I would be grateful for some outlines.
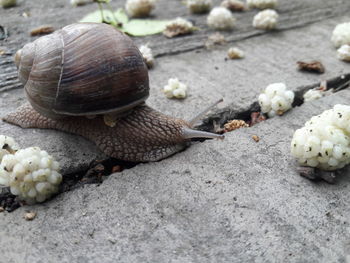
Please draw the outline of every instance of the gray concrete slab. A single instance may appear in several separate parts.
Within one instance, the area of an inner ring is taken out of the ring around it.
[[[0,262],[197,262],[344,262],[350,250],[349,206],[350,180],[345,174],[333,185],[311,182],[297,175],[295,160],[290,156],[289,145],[294,130],[302,126],[306,120],[338,103],[349,103],[350,91],[346,90],[320,100],[304,104],[285,114],[254,126],[227,134],[225,141],[208,141],[192,145],[189,149],[161,162],[144,164],[108,177],[101,185],[86,185],[62,194],[43,204],[20,208],[11,213],[0,213]],[[281,1],[282,28],[288,28],[289,23],[293,27],[322,19],[319,23],[288,31],[280,31],[240,41],[234,44],[246,51],[246,59],[238,61],[223,61],[229,45],[210,51],[203,49],[157,59],[156,67],[151,72],[151,96],[148,103],[163,112],[187,119],[219,97],[225,97],[224,109],[236,112],[246,109],[268,83],[284,81],[292,90],[299,91],[312,84],[350,72],[349,64],[338,61],[330,41],[330,34],[337,23],[348,21],[348,17],[339,15],[346,13],[349,4],[346,0],[326,1],[317,0],[299,1]],[[66,173],[86,168],[90,161],[101,156],[93,145],[82,138],[58,132],[33,129],[25,130],[0,122],[0,134],[14,135],[22,146],[37,145],[48,151],[61,161]],[[29,28],[43,23],[66,24],[88,10],[96,7],[90,6],[72,10],[72,17],[62,17],[68,7],[67,3],[48,2],[51,11],[38,18],[42,2],[35,0],[31,9],[34,18],[29,20],[17,16],[29,6],[29,2],[23,2],[21,8],[8,11],[15,15],[6,23],[21,22],[22,26],[10,24],[13,35],[5,44],[13,51],[30,37],[24,35]],[[178,77],[189,85],[189,97],[182,101],[167,100],[160,91],[169,77]],[[24,102],[23,91],[4,85],[11,90],[0,92],[0,117]],[[326,72],[323,76],[296,72],[295,61],[318,58],[326,65]],[[145,38],[137,41],[151,40],[151,44],[159,44],[157,54],[173,53],[171,48],[181,42],[180,51],[190,49],[185,40],[202,41],[195,36],[158,43],[158,38]],[[22,214],[29,209],[38,213],[33,222],[24,221]],[[13,67],[5,63],[0,66],[9,79],[14,74]],[[187,14],[183,6],[171,11],[171,15]],[[251,135],[258,135],[261,139],[257,144]],[[236,30],[244,36],[245,26]],[[203,23],[205,17],[198,17],[198,24]],[[226,34],[232,42],[236,37]],[[155,15],[162,17],[160,9]]]
[[[139,165],[132,169],[109,176],[101,186],[90,185],[63,194],[44,204],[30,207],[38,213],[34,221],[28,222],[21,218],[26,208],[21,208],[11,213],[0,213],[0,243],[1,259],[6,262],[237,262],[343,262],[350,246],[349,219],[350,177],[343,175],[335,185],[311,182],[297,175],[295,161],[290,155],[290,142],[294,130],[302,126],[306,120],[338,103],[349,103],[350,91],[346,90],[294,109],[283,116],[271,119],[252,127],[228,133],[225,141],[208,141],[196,144],[186,151],[160,162]],[[252,139],[252,135],[257,135],[262,139],[257,143]]]

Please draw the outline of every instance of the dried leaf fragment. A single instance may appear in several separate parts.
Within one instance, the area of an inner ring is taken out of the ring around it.
[[[302,71],[312,72],[321,74],[325,72],[325,68],[322,63],[318,61],[314,61],[308,62],[299,61],[297,62],[298,68],[301,72]]]
[[[36,216],[37,213],[35,212],[26,212],[24,216],[24,219],[28,221],[29,221],[33,220]]]
[[[5,211],[4,207],[0,206],[0,213]]]
[[[184,35],[192,33],[196,29],[190,21],[188,21],[185,19],[179,17],[165,25],[167,26],[163,32],[163,33],[166,37],[171,38],[181,35]]]
[[[36,36],[41,35],[49,34],[55,31],[54,27],[47,25],[43,25],[45,26],[42,26],[35,28],[30,31],[30,35],[32,36]]]
[[[255,142],[259,142],[260,138],[256,135],[253,135],[252,137]]]
[[[251,125],[249,126],[252,126],[256,124],[266,120],[266,117],[262,114],[259,112],[252,112],[251,115],[251,120],[249,124]]]
[[[118,165],[116,165],[112,167],[112,173],[117,173],[122,171],[123,170],[122,166]]]
[[[246,10],[246,6],[245,5],[242,1],[236,0],[224,0],[221,4],[221,6],[226,8],[233,12],[241,12]]]
[[[245,121],[241,120],[232,120],[230,121],[224,125],[225,131],[225,132],[229,132],[243,127],[249,127],[249,126]]]
[[[215,33],[211,35],[210,35],[206,41],[205,43],[205,47],[208,49],[212,48],[216,45],[222,45],[226,43],[226,39],[225,39],[224,35],[223,35],[219,33]]]

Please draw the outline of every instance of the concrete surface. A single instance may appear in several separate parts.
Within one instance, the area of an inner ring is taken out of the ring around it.
[[[242,129],[227,134],[225,141],[209,141],[194,144],[187,150],[160,162],[143,164],[110,176],[100,185],[87,185],[62,194],[43,204],[20,208],[11,213],[0,213],[0,262],[249,262],[344,262],[350,251],[349,213],[350,179],[346,169],[335,185],[311,182],[297,175],[295,161],[290,155],[289,146],[293,132],[312,116],[320,113],[338,103],[349,104],[350,90],[346,89],[317,101],[306,103],[282,116],[267,120],[250,128]],[[337,23],[348,21],[349,17],[340,15],[349,11],[349,2],[337,0],[334,9],[331,1],[281,1],[282,28],[295,27],[297,14],[303,14],[298,28],[261,35],[232,43],[246,51],[246,58],[239,61],[224,61],[229,44],[211,51],[201,49],[198,43],[209,32],[203,32],[197,37],[160,41],[160,36],[150,37],[136,41],[150,40],[160,44],[160,55],[170,53],[172,45],[191,40],[198,49],[187,53],[186,43],[181,47],[180,54],[158,57],[155,69],[150,71],[151,85],[151,96],[147,103],[163,112],[180,117],[189,118],[212,101],[224,96],[225,102],[216,114],[235,113],[248,109],[268,83],[283,81],[294,91],[302,91],[324,79],[334,78],[350,73],[350,65],[337,60],[330,39],[331,31]],[[22,146],[37,145],[48,151],[62,162],[65,174],[85,169],[91,160],[103,157],[91,143],[79,137],[59,132],[33,129],[25,130],[0,122],[0,132],[15,136]],[[32,27],[43,23],[66,24],[94,7],[89,5],[80,9],[73,9],[71,17],[49,17],[54,11],[67,13],[68,3],[47,2],[50,11],[41,18],[35,18],[40,12],[33,7],[30,22],[14,26],[10,23],[24,20],[18,15],[31,5],[22,1],[22,6],[8,11],[0,11],[0,25],[5,13],[10,16],[6,22],[13,34],[9,40],[1,42],[11,53],[30,38],[23,34]],[[13,88],[16,84],[13,65],[8,54],[1,66],[0,117],[24,102],[23,90]],[[166,100],[160,90],[170,77],[178,77],[189,85],[189,97],[182,101]],[[294,66],[297,60],[320,59],[326,67],[326,73],[322,75],[297,72]],[[37,217],[29,222],[22,218],[26,210],[37,211]],[[186,9],[168,8],[172,16],[186,14]],[[240,15],[246,26],[255,11]],[[258,135],[261,139],[257,144],[251,135]],[[170,49],[165,52],[161,47],[165,42]],[[227,33],[229,40],[236,40],[234,34]],[[178,7],[178,1],[170,1],[169,5]],[[33,1],[33,6],[37,7],[43,2]],[[157,10],[156,15],[165,18],[164,14]],[[199,25],[206,17],[198,17]],[[305,25],[318,20],[324,21]]]
[[[337,103],[347,103],[350,98],[350,92],[347,90],[314,102],[305,104],[282,117],[272,119],[250,128],[242,129],[228,134],[224,142],[212,141],[197,144],[185,151],[161,162],[139,165],[132,169],[109,176],[101,186],[92,185],[62,194],[45,204],[19,209],[11,213],[0,213],[0,247],[2,262],[218,262],[342,262],[350,246],[349,219],[350,178],[346,176],[339,178],[337,184],[314,183],[300,177],[295,170],[296,166],[289,152],[289,146],[293,131],[313,115],[317,114]],[[27,208],[38,212],[34,221],[28,222],[21,217]],[[262,139],[256,144],[251,135],[257,135]]]

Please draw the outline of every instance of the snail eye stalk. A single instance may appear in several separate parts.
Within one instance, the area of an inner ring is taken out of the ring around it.
[[[203,118],[203,116],[213,108],[217,106],[219,103],[223,102],[223,98],[220,99],[211,105],[206,108],[201,112],[193,118],[188,122],[191,128],[192,127],[193,127],[195,123],[199,120]]]

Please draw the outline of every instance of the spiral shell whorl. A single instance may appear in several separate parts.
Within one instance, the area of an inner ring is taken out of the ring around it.
[[[18,50],[15,55],[15,63],[18,70],[19,79],[24,86],[26,84],[29,77],[30,73],[32,67],[35,54],[35,45],[32,43],[28,43],[30,44],[26,44],[23,48]]]
[[[21,56],[22,49],[19,49],[16,53],[14,58],[15,64],[18,70],[20,64]]]
[[[139,51],[130,38],[123,33],[108,25],[91,23],[77,23],[65,27],[49,35],[39,38],[33,42],[26,45],[15,55],[15,61],[18,68],[20,80],[23,84],[29,101],[35,110],[48,118],[60,118],[68,116],[84,116],[88,115],[123,112],[145,101],[149,94],[149,84],[147,68]]]

